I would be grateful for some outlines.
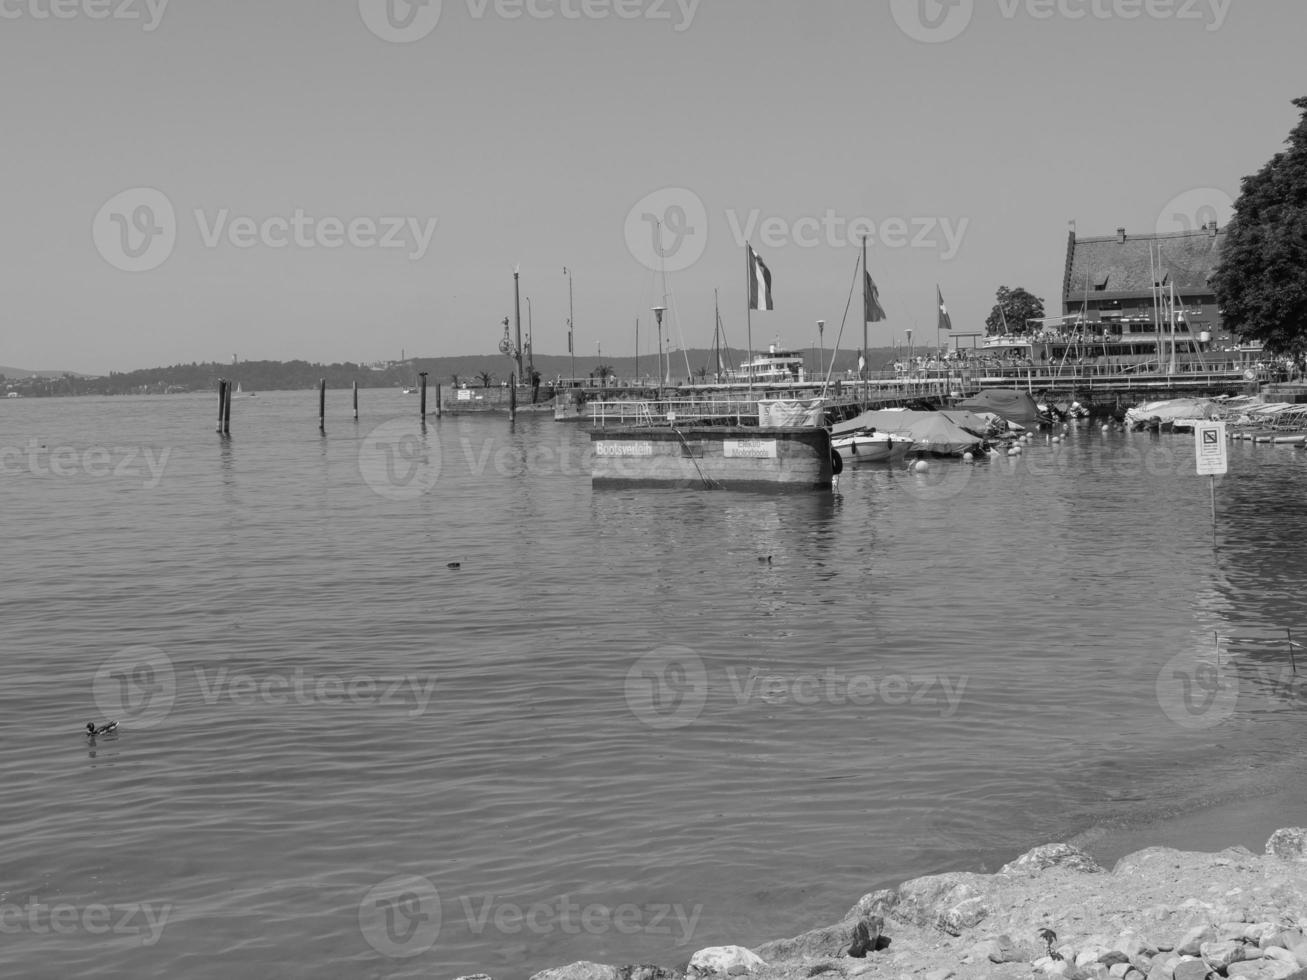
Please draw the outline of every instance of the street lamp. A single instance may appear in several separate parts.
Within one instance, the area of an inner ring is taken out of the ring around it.
[[[819,376],[824,378],[825,374],[824,359],[824,320],[818,320],[817,325],[819,333],[820,356],[819,359]]]
[[[658,333],[659,361],[659,398],[661,401],[662,395],[662,387],[664,379],[663,368],[663,357],[662,334],[663,315],[667,307],[660,306],[656,306],[651,309],[656,318]]]
[[[571,356],[571,372],[573,383],[575,383],[576,374],[573,341],[573,330],[574,320],[572,275],[568,267],[564,267],[563,272],[568,277],[569,283],[569,305],[568,332],[568,349]]]
[[[526,336],[525,347],[528,365],[527,376],[528,382],[532,381],[534,377],[533,353],[532,338],[532,326],[533,322],[531,297],[527,296],[526,300],[528,307],[528,328]]]

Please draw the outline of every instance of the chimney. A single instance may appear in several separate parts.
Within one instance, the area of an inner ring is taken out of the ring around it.
[[[1124,243],[1126,239],[1126,231],[1124,227],[1119,227],[1117,230],[1117,237],[1119,243]]]

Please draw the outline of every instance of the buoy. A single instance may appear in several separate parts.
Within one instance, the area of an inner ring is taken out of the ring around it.
[[[1104,425],[1100,428],[1103,433],[1107,433],[1110,431],[1110,427],[1108,425]]]
[[[973,454],[970,452],[965,452],[962,458],[964,462],[973,462],[974,458]]]
[[[917,472],[926,472],[929,468],[929,463],[925,460],[920,460],[915,463],[914,470]]]
[[[1021,450],[1019,446],[1015,446],[1010,448],[1008,452],[1008,457],[1013,457],[1021,455]]]
[[[1057,436],[1053,436],[1051,440],[1054,443],[1058,443],[1061,441],[1061,437]]]
[[[447,568],[452,569],[458,569],[462,566],[460,562],[447,562]]]

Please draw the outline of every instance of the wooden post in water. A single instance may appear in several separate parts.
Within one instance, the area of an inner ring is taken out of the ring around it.
[[[1291,629],[1286,628],[1286,633],[1288,641],[1288,647],[1293,674],[1296,676],[1296,658],[1294,654],[1294,647],[1295,645],[1292,639]]]
[[[325,435],[325,415],[326,393],[326,379],[320,379],[319,386],[319,411],[320,433]]]
[[[435,414],[438,419],[442,416],[442,387],[440,383],[437,383],[435,390]]]
[[[509,381],[509,418],[510,422],[515,421],[517,402],[516,393],[517,379],[516,375],[511,375]]]
[[[419,372],[420,382],[420,416],[424,421],[427,413],[426,409],[427,401],[427,384],[428,372]]]
[[[354,421],[358,422],[359,414],[358,384],[356,380],[352,385],[353,413]]]
[[[226,400],[227,380],[220,378],[218,382],[219,408],[218,412],[216,432],[221,435],[223,432],[223,428]]]
[[[233,391],[233,387],[228,380],[225,386],[225,391],[223,405],[223,413],[222,430],[223,434],[229,436],[230,431],[231,406]]]

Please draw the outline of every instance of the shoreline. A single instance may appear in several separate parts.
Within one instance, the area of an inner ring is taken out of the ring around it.
[[[1262,944],[1288,930],[1288,946],[1307,931],[1307,831],[1286,829],[1307,826],[1307,788],[1268,778],[1265,792],[1250,794],[1247,786],[1208,806],[1131,826],[1099,825],[1059,843],[1042,844],[1012,859],[994,875],[957,870],[926,875],[866,894],[836,923],[752,947],[712,947],[671,963],[610,965],[580,962],[531,973],[530,980],[704,980],[717,976],[791,980],[813,976],[961,980],[993,976],[1157,980],[1245,976],[1261,980],[1307,980],[1307,941],[1292,951],[1302,954],[1300,963],[1284,947],[1270,954]],[[1210,973],[1197,948],[1183,949],[1183,938],[1202,926],[1204,943],[1226,943],[1214,955],[1248,959]],[[1050,959],[1038,938],[1040,928],[1053,928],[1064,960]],[[1121,945],[1139,947],[1118,951],[1135,962],[1113,971],[1098,959]],[[859,924],[885,947],[856,957]],[[480,973],[465,980],[513,980],[507,976]],[[1278,837],[1283,857],[1264,853]]]

